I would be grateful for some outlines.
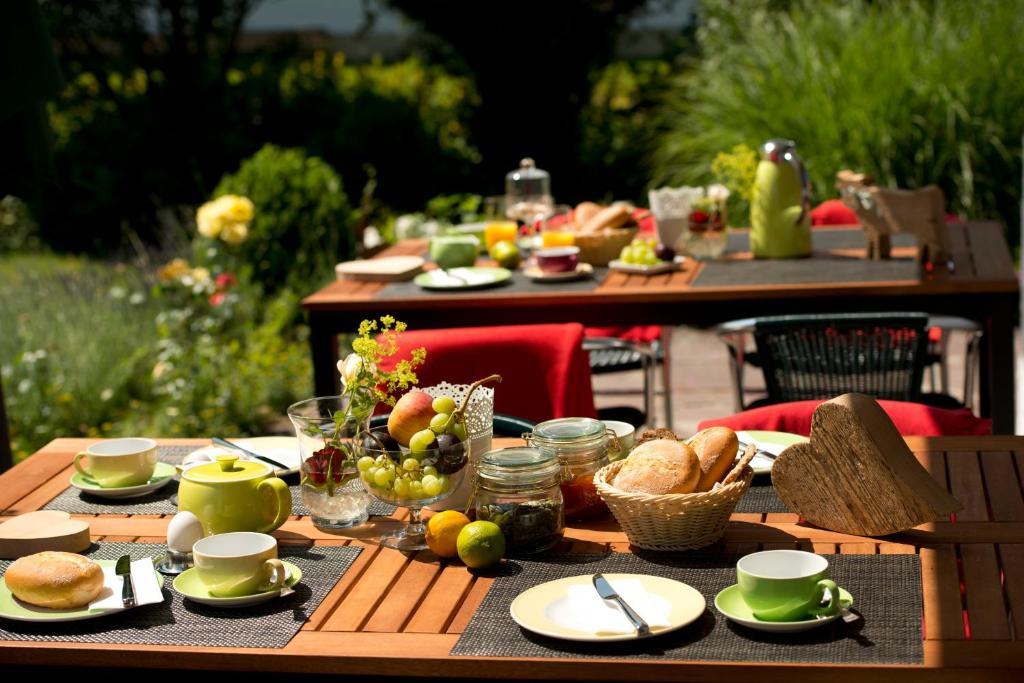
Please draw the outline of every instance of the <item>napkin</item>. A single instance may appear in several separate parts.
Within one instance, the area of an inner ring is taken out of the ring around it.
[[[164,598],[153,563],[152,558],[148,557],[131,562],[131,575],[135,592],[136,606],[140,606],[162,602]],[[123,582],[121,577],[117,576],[115,566],[102,566],[104,577],[104,587],[97,598],[90,603],[89,609],[123,610],[122,593]]]
[[[590,583],[583,585],[573,585],[568,588],[567,597],[558,608],[549,611],[549,617],[567,628],[597,633],[628,634],[636,631],[617,603],[602,599]],[[616,592],[653,628],[670,626],[671,604],[661,597],[648,592],[639,579],[608,580]]]

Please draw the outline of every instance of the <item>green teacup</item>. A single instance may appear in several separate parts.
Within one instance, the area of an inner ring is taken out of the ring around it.
[[[196,542],[192,550],[199,578],[212,596],[219,597],[240,597],[282,588],[287,575],[284,566],[277,556],[277,540],[270,535],[253,532],[230,532],[206,537]]]
[[[478,239],[472,235],[446,235],[433,237],[430,242],[430,257],[441,269],[449,269],[461,267],[470,267],[474,265],[479,251],[480,243]]]
[[[750,554],[740,559],[737,564],[738,585],[743,598],[758,620],[776,622],[796,621],[816,616],[830,616],[838,613],[840,606],[839,590],[835,582],[828,578],[828,561],[822,556],[807,552],[792,550],[772,550]],[[821,606],[826,587],[832,595],[826,607]]]
[[[143,438],[118,438],[95,443],[76,455],[73,462],[75,469],[85,477],[96,482],[101,488],[121,488],[146,484],[153,475],[157,460],[157,445],[154,440]],[[88,458],[88,468],[82,464],[83,458]]]

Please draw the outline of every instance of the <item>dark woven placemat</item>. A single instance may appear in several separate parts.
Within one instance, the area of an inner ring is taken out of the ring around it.
[[[172,577],[167,577],[164,584],[164,602],[86,621],[39,624],[11,621],[0,618],[0,640],[195,646],[254,648],[282,648],[295,635],[358,556],[362,547],[346,546],[318,546],[300,548],[281,545],[278,556],[298,566],[304,573],[293,594],[251,607],[232,609],[214,608],[186,600],[172,588]],[[97,559],[115,559],[126,553],[136,560],[148,556],[158,557],[167,549],[162,545],[127,543],[98,543],[86,554]],[[5,571],[10,562],[0,562],[0,572]]]
[[[613,553],[609,555],[562,555],[508,562],[450,653],[465,656],[613,658],[706,661],[797,662],[847,664],[920,664],[923,658],[920,563],[917,555],[828,555],[832,577],[855,597],[854,608],[864,616],[850,625],[838,620],[814,630],[797,634],[768,634],[732,624],[714,608],[714,595],[735,582],[736,556],[694,554],[676,555]],[[511,600],[530,587],[558,578],[599,572],[646,573],[675,579],[695,587],[709,602],[705,613],[696,622],[675,632],[639,642],[589,644],[551,639],[522,630],[509,616]]]
[[[176,479],[160,489],[142,497],[126,499],[111,499],[96,497],[70,486],[43,507],[48,510],[59,510],[75,514],[165,514],[172,515],[177,512],[176,495],[179,481]],[[196,446],[158,446],[158,460],[174,465],[180,464],[187,455],[196,450]],[[303,502],[297,474],[284,477],[289,484],[292,498],[292,514],[297,515],[309,515],[310,511]],[[367,510],[371,516],[390,516],[396,507],[373,498]]]
[[[776,492],[771,482],[770,475],[755,476],[750,486],[738,503],[734,513],[784,513],[789,511]]]
[[[865,232],[861,229],[827,228],[812,229],[812,248],[817,251],[825,251],[833,249],[847,249],[864,248],[866,244]],[[727,241],[727,251],[732,252],[746,252],[750,250],[749,231],[729,231]],[[917,242],[915,235],[904,233],[898,233],[892,236],[892,247],[914,247]]]
[[[477,296],[489,292],[504,295],[510,293],[538,293],[591,291],[599,286],[608,273],[608,269],[603,267],[595,267],[593,277],[564,282],[537,282],[529,278],[520,270],[514,270],[510,280],[499,286],[483,289],[460,291],[445,291],[427,290],[410,281],[389,283],[375,294],[376,298],[396,299],[442,294],[450,296]]]

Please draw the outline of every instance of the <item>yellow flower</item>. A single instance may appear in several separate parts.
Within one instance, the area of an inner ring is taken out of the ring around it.
[[[216,239],[220,234],[224,225],[222,213],[216,202],[216,201],[204,203],[198,210],[196,217],[198,231],[201,235],[210,239]]]
[[[208,283],[211,279],[210,271],[203,267],[196,267],[190,271],[190,275],[195,282],[202,284]]]
[[[236,222],[247,223],[252,220],[254,213],[254,206],[251,200],[244,196],[230,195],[225,195],[216,200],[220,206],[222,218],[227,222]]]
[[[234,246],[240,245],[246,241],[248,237],[248,227],[245,223],[239,222],[232,222],[224,225],[220,235],[221,239],[228,244]]]
[[[158,270],[158,276],[161,281],[168,282],[177,281],[190,272],[188,262],[181,258],[175,258]]]

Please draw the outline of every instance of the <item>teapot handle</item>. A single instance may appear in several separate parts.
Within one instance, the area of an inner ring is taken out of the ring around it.
[[[269,533],[279,527],[287,520],[291,513],[292,509],[292,503],[290,490],[288,486],[282,479],[275,477],[271,477],[260,482],[256,488],[262,493],[268,488],[276,500],[277,506],[275,518],[269,523],[257,530],[262,533]]]

